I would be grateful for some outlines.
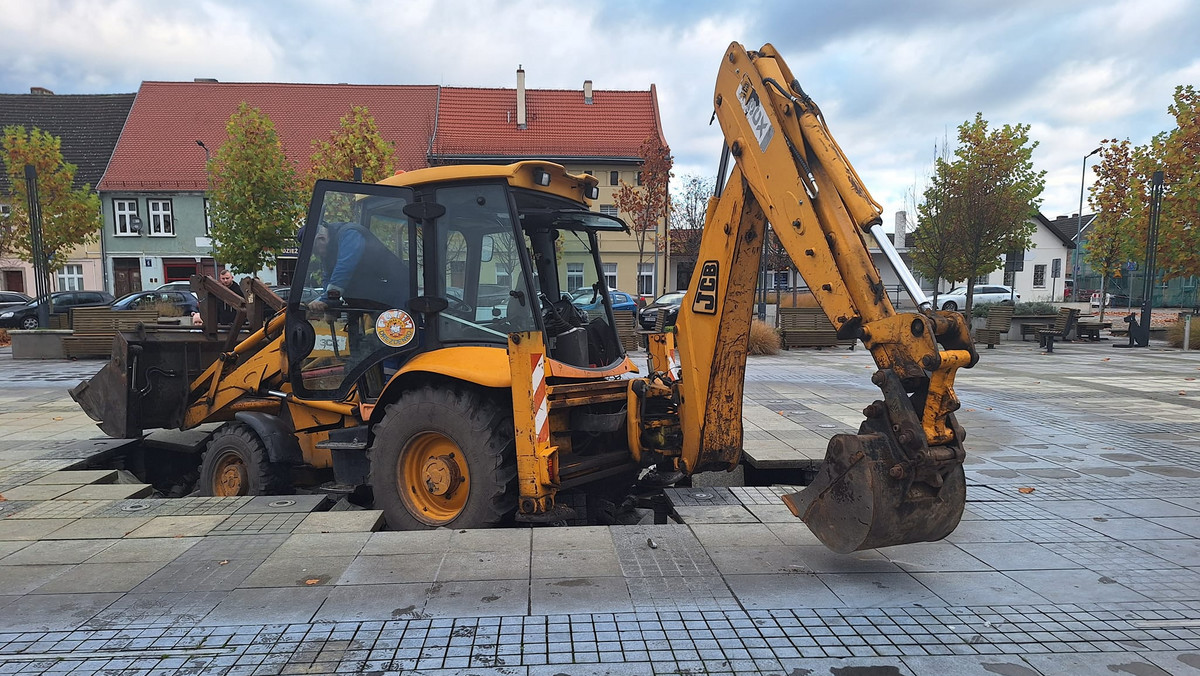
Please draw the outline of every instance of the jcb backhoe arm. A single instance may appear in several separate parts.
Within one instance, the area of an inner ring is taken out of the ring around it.
[[[841,552],[945,537],[958,524],[965,500],[962,434],[952,415],[959,405],[952,389],[955,371],[978,360],[961,314],[934,311],[880,228],[880,210],[826,128],[820,112],[770,44],[755,53],[734,42],[726,52],[718,76],[713,106],[735,165],[726,186],[710,201],[695,273],[677,322],[680,371],[676,397],[682,443],[677,464],[685,472],[732,468],[740,460],[742,392],[754,293],[766,223],[772,227],[840,337],[861,339],[880,368],[872,379],[884,395],[865,409],[866,418],[857,435],[837,435],[831,440],[823,468],[813,485],[784,499],[828,547]],[[869,252],[868,233],[889,258],[920,311],[896,313]]]

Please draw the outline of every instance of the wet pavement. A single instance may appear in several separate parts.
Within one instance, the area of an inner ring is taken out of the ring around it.
[[[702,487],[668,491],[680,524],[476,531],[382,532],[378,511],[330,512],[313,496],[160,499],[146,496],[143,484],[114,482],[113,472],[73,470],[122,442],[102,439],[64,391],[102,362],[19,362],[0,354],[0,584],[0,673],[289,674],[330,673],[511,674],[950,674],[1020,676],[1071,674],[1200,674],[1200,353],[1164,349],[1118,350],[1108,342],[1058,344],[1052,356],[1018,340],[983,351],[980,366],[959,372],[960,420],[968,432],[968,506],[963,522],[947,540],[841,555],[827,551],[777,499],[788,487]],[[798,350],[749,360],[746,388],[746,450],[764,466],[809,457],[833,434],[856,430],[863,406],[875,397],[870,356],[861,350]]]

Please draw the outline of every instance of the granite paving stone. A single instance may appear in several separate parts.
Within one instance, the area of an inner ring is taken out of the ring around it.
[[[338,585],[364,585],[415,582],[432,582],[436,579],[445,553],[428,554],[363,555],[357,557],[346,569],[337,581]]]
[[[72,484],[76,485],[113,483],[117,478],[118,474],[116,470],[105,469],[97,470],[63,470],[51,472],[28,483],[35,485],[40,484]]]
[[[81,486],[62,495],[59,499],[68,500],[118,500],[145,497],[153,493],[153,487],[149,484],[125,484],[92,484]]]
[[[445,554],[437,572],[437,581],[464,580],[528,580],[530,576],[530,553],[527,549],[512,551],[450,551]]]
[[[531,612],[535,614],[550,614],[570,612],[575,608],[586,607],[593,612],[604,613],[633,612],[633,605],[629,590],[624,579],[617,577],[572,577],[560,578],[534,579],[529,586],[529,599]]]
[[[427,597],[423,612],[433,618],[444,618],[498,616],[529,613],[530,604],[530,587],[527,580],[495,580],[491,581],[460,581],[438,582],[427,586]],[[595,578],[599,580],[612,580],[616,578]]]
[[[0,523],[0,540],[31,541],[52,537],[52,534],[77,521],[76,519],[2,519]]]
[[[232,625],[298,623],[306,623],[311,620],[327,596],[327,589],[323,587],[238,589],[229,592],[198,624],[205,625]]]
[[[370,534],[366,544],[362,548],[361,554],[368,556],[396,554],[442,554],[448,549],[452,532],[448,529],[437,529],[426,531],[389,532],[378,532]]]
[[[1010,571],[1005,574],[1023,586],[1032,590],[1053,603],[1083,603],[1099,598],[1103,598],[1109,601],[1143,601],[1146,597],[1131,590],[1110,577],[1085,569],[1072,569],[1070,570],[1034,570]]]
[[[26,484],[3,490],[0,494],[5,500],[20,501],[26,500],[45,501],[51,500],[68,493],[80,487],[80,485],[39,484]]]
[[[87,559],[91,563],[117,563],[151,561],[171,561],[195,545],[205,541],[200,538],[186,537],[182,538],[156,539],[124,539],[116,541]],[[79,546],[77,541],[72,545]]]
[[[409,583],[403,584],[341,585],[330,588],[326,599],[314,617],[314,622],[398,621],[425,619],[429,617],[424,612],[429,587],[429,583]]]
[[[1047,599],[1036,592],[1022,585],[1013,578],[999,572],[990,571],[978,572],[946,572],[912,573],[914,577],[950,605],[1005,605],[1047,603]]]
[[[118,565],[106,563],[85,563],[74,566],[36,589],[35,593],[60,594],[77,594],[93,592],[129,592],[164,566],[164,562],[158,561],[148,562],[124,562]]]
[[[65,573],[74,566],[68,564],[26,564],[22,565],[0,566],[0,589],[7,595],[15,595],[28,594],[47,582]]]
[[[294,529],[294,533],[330,533],[371,532],[379,530],[383,527],[384,523],[382,510],[358,510],[354,511],[318,512],[308,514],[302,522]]]
[[[94,594],[29,594],[16,599],[4,606],[0,618],[0,632],[36,632],[72,630],[80,626],[108,606],[121,597],[121,593],[98,593]]]
[[[126,538],[178,538],[203,536],[221,524],[227,518],[218,514],[208,516],[159,516],[151,517],[149,521],[128,534]]]
[[[60,541],[50,540],[30,543],[16,552],[0,559],[0,565],[45,564],[78,564],[110,547],[119,540]]]
[[[238,586],[242,588],[259,587],[322,586],[335,583],[355,558],[351,556],[272,556],[262,563],[244,580]]]
[[[610,544],[608,549],[599,550],[587,549],[537,550],[533,551],[529,571],[531,578],[560,578],[572,575],[587,577],[621,576],[622,570],[614,548]]]
[[[150,518],[136,517],[126,517],[122,518],[81,518],[54,531],[50,538],[58,540],[111,539],[122,538],[148,522]]]

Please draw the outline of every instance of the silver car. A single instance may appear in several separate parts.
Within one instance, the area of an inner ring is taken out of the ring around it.
[[[1014,303],[1020,300],[1020,295],[1015,293],[1009,286],[984,284],[975,286],[972,304],[995,303]],[[954,311],[966,307],[967,287],[956,287],[945,293],[938,295],[937,302],[940,309]]]

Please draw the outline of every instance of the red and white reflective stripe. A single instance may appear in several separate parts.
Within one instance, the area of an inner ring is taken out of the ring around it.
[[[531,358],[532,366],[532,387],[533,397],[532,401],[535,412],[535,427],[537,431],[537,442],[548,442],[550,435],[548,420],[548,411],[547,388],[545,376],[545,363],[543,354],[532,354]]]
[[[668,361],[668,365],[667,374],[671,379],[676,380],[680,378],[681,364],[679,358],[679,354],[677,349],[672,349],[667,353]]]

